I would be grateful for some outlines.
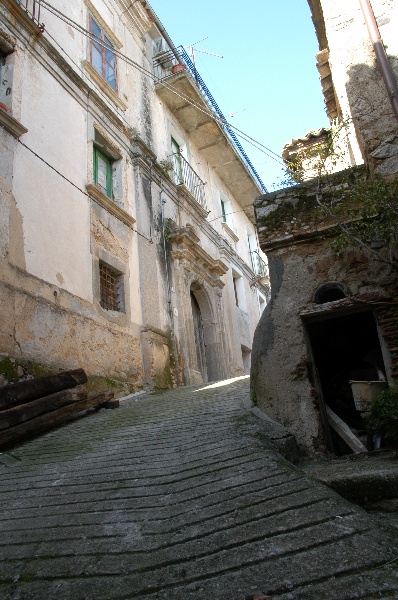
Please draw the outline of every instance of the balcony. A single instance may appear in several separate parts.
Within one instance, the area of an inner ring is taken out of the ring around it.
[[[178,153],[174,153],[169,158],[171,159],[173,166],[171,177],[172,181],[177,185],[184,185],[200,206],[207,211],[207,205],[205,195],[205,188],[204,190],[205,183],[202,181],[194,170],[182,155]]]
[[[268,271],[267,266],[263,259],[262,259],[257,251],[251,251],[250,253],[251,257],[252,269],[255,274],[260,277],[268,277]]]
[[[42,29],[43,27],[40,22],[41,0],[14,0],[21,8],[34,22],[37,25]]]
[[[261,193],[265,193],[265,187],[240,143],[202,79],[184,48],[179,46],[177,55],[170,51],[159,52],[154,58],[153,66],[156,92],[187,133],[191,141],[235,197],[239,198],[239,203],[254,224],[253,200]]]

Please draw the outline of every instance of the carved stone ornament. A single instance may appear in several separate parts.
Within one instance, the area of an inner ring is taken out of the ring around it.
[[[222,260],[213,258],[199,245],[199,239],[193,226],[188,223],[186,226],[177,228],[169,234],[169,239],[172,247],[171,254],[173,260],[181,260],[189,264],[189,271],[194,274],[197,281],[199,276],[202,280],[202,286],[206,282],[212,286],[221,288],[225,286],[220,277],[228,271],[228,267]]]

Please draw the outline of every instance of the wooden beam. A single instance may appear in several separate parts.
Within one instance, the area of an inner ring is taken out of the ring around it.
[[[0,411],[40,398],[59,391],[72,388],[87,382],[87,377],[83,369],[77,369],[75,370],[67,371],[45,377],[38,378],[24,381],[12,385],[8,385],[0,388]]]
[[[82,400],[47,413],[41,415],[22,424],[11,427],[0,432],[0,447],[9,446],[50,429],[61,424],[74,414],[94,407],[98,407],[105,403],[110,401],[115,395],[110,391],[106,391],[99,394]]]
[[[354,452],[367,452],[367,449],[357,437],[353,433],[346,423],[339,417],[335,414],[329,406],[325,405],[329,424],[348,445]]]
[[[23,423],[46,413],[54,411],[62,407],[82,400],[88,397],[88,393],[86,390],[74,388],[74,389],[63,390],[28,403],[5,410],[0,412],[0,430],[5,429]]]

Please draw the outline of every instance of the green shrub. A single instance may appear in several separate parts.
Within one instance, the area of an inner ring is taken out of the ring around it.
[[[371,401],[369,413],[366,418],[367,425],[372,432],[381,436],[385,441],[387,446],[396,450],[398,455],[398,388],[396,384],[384,390]]]

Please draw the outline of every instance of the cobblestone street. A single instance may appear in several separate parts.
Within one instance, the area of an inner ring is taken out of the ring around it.
[[[374,599],[395,600],[398,596],[397,548],[396,531],[384,529],[369,514],[341,498],[328,488],[304,476],[300,469],[291,465],[272,448],[258,419],[245,406],[249,393],[248,377],[206,386],[187,387],[157,394],[145,394],[123,401],[117,410],[103,410],[53,431],[0,456],[1,482],[1,600],[63,600],[160,599],[243,600],[266,594],[276,600]]]

